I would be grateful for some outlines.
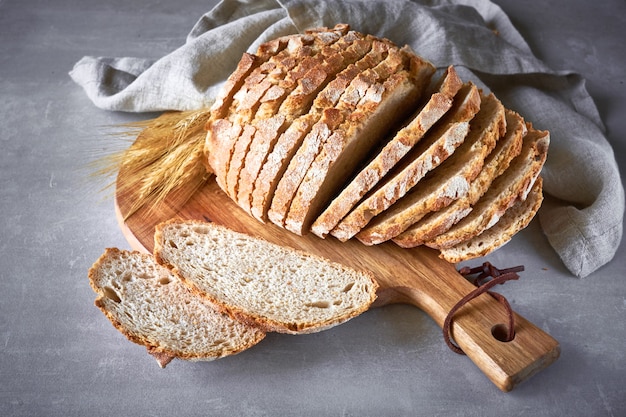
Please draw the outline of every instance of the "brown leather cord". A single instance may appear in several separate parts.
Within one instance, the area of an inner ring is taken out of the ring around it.
[[[465,296],[455,304],[449,312],[443,324],[443,335],[446,343],[450,349],[459,354],[466,354],[463,350],[451,340],[451,332],[453,317],[458,310],[470,301],[484,293],[488,293],[490,295],[503,305],[506,311],[508,322],[507,333],[501,341],[505,342],[513,340],[515,336],[515,328],[514,315],[513,311],[505,297],[498,293],[488,291],[493,287],[510,280],[517,280],[520,276],[516,273],[524,270],[524,266],[518,266],[510,268],[498,269],[489,262],[485,262],[481,266],[472,268],[464,267],[459,270],[460,274],[466,277],[470,275],[479,274],[473,281],[477,288]]]

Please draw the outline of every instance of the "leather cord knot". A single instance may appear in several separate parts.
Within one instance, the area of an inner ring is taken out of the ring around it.
[[[444,321],[443,328],[443,335],[446,343],[450,349],[459,354],[466,354],[456,343],[452,341],[451,334],[452,325],[454,316],[457,311],[466,304],[483,293],[487,293],[503,305],[506,311],[508,324],[505,334],[497,339],[505,342],[513,340],[515,336],[515,324],[513,311],[505,297],[498,293],[489,290],[496,285],[502,284],[510,280],[516,280],[520,277],[517,273],[524,270],[524,266],[518,266],[510,268],[498,269],[489,262],[485,262],[480,266],[471,268],[469,267],[464,267],[459,270],[460,274],[467,278],[473,275],[476,275],[471,281],[477,288],[469,293],[457,302],[449,312]]]

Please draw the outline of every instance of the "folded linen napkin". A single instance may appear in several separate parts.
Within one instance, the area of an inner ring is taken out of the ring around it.
[[[454,64],[463,78],[495,93],[506,106],[517,111],[538,128],[551,131],[551,144],[548,159],[543,171],[546,200],[539,213],[540,224],[549,241],[569,270],[578,277],[585,277],[612,259],[621,240],[624,209],[624,191],[613,152],[604,134],[604,128],[592,99],[585,90],[584,80],[575,73],[554,71],[537,59],[501,9],[488,0],[224,0],[200,18],[181,47],[156,61],[138,58],[85,57],[77,62],[70,74],[97,106],[104,109],[137,112],[197,109],[210,104],[224,81],[237,64],[243,51],[254,52],[261,42],[309,28],[347,23],[356,30],[388,38],[399,44],[406,44],[441,69]]]

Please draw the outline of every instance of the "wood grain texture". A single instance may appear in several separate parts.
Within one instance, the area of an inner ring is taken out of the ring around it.
[[[117,178],[116,209],[122,231],[133,248],[140,251],[151,252],[153,248],[154,227],[159,223],[174,217],[211,221],[228,226],[234,230],[261,237],[269,241],[307,251],[354,268],[368,270],[374,274],[380,286],[375,307],[393,303],[406,303],[414,305],[423,310],[441,327],[449,311],[462,297],[476,288],[455,270],[455,266],[438,258],[436,251],[423,247],[404,249],[390,242],[375,246],[366,246],[354,239],[343,243],[333,238],[322,239],[312,234],[299,236],[271,224],[263,224],[247,214],[222,192],[212,177],[181,209],[177,210],[166,202],[155,210],[140,210],[126,219],[129,208],[137,197],[132,190],[137,187],[126,187],[122,193],[120,185],[126,179],[122,170]],[[558,358],[560,350],[558,342],[528,321],[516,314],[516,337],[510,342],[499,342],[492,334],[493,327],[506,322],[505,309],[489,295],[483,294],[461,308],[455,316],[452,328],[452,337],[467,355],[500,390],[507,392],[532,375],[548,366]]]

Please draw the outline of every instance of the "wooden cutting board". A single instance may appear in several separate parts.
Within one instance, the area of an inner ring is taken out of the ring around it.
[[[122,192],[120,185],[127,180],[122,170],[117,177],[116,208],[122,231],[133,248],[142,251],[152,252],[154,228],[159,223],[174,217],[210,221],[225,225],[237,231],[248,233],[282,245],[286,245],[319,255],[354,268],[369,270],[374,274],[380,286],[375,307],[393,303],[406,303],[414,305],[426,312],[441,327],[448,313],[457,302],[476,287],[457,272],[454,266],[438,258],[437,253],[427,248],[403,249],[392,243],[373,246],[366,246],[355,240],[342,243],[333,238],[322,239],[312,234],[301,237],[270,224],[264,224],[249,216],[221,191],[214,180],[210,180],[178,211],[166,203],[154,211],[140,210],[124,220],[137,196],[133,191],[138,187],[127,187],[131,190]],[[515,315],[515,338],[509,342],[500,342],[492,333],[492,329],[507,322],[505,310],[494,298],[487,294],[482,294],[458,310],[454,317],[452,333],[455,342],[498,388],[506,392],[556,360],[560,351],[558,342],[550,336],[519,315]],[[464,360],[450,351],[451,360]]]

